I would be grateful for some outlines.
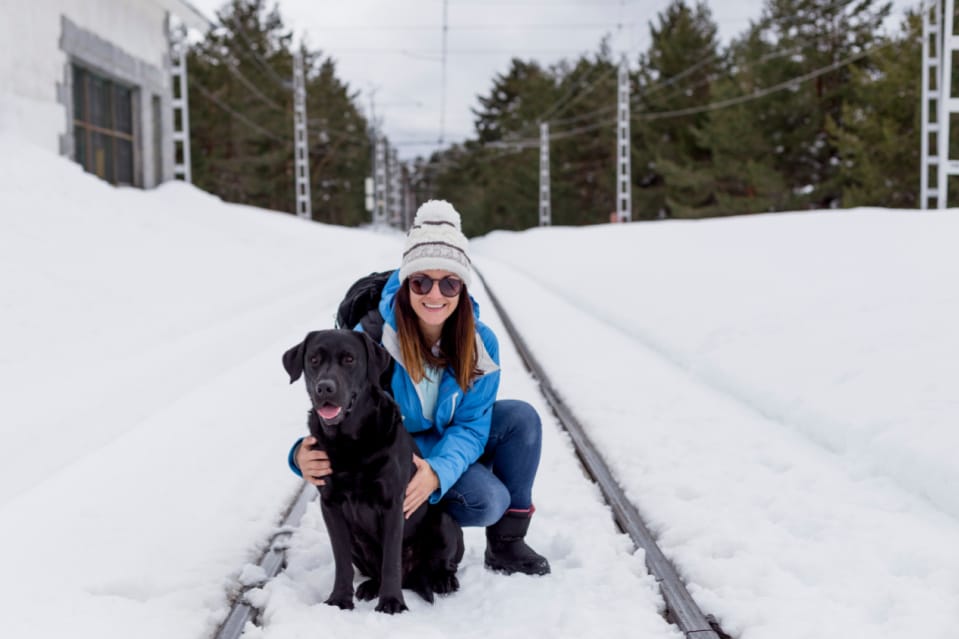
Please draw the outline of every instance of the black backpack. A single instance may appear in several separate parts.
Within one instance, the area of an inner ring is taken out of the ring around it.
[[[335,323],[336,328],[348,329],[352,330],[357,324],[361,325],[364,331],[376,342],[380,342],[382,338],[384,320],[378,310],[382,290],[394,270],[380,272],[374,272],[357,280],[348,290],[337,311]]]

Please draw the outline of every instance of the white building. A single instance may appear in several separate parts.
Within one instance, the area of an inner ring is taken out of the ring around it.
[[[72,159],[109,182],[149,188],[173,177],[174,156],[170,36],[171,20],[204,31],[208,23],[199,11],[183,0],[0,0],[0,129],[14,129],[38,143]]]

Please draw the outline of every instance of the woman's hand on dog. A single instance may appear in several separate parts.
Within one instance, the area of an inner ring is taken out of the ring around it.
[[[428,499],[431,494],[439,488],[439,479],[427,461],[414,454],[413,459],[416,470],[408,485],[403,507],[404,517],[408,519],[413,512]]]
[[[306,481],[317,486],[324,486],[325,482],[322,478],[332,473],[331,465],[327,453],[322,450],[314,450],[313,446],[318,442],[314,436],[308,436],[302,442],[295,455],[295,461]]]

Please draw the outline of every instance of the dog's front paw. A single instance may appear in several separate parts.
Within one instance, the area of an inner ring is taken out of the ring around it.
[[[363,582],[357,587],[356,596],[360,601],[370,601],[376,598],[380,587],[379,583],[372,579]]]
[[[379,612],[383,612],[389,614],[396,614],[408,610],[401,593],[399,596],[381,596],[375,610]]]
[[[339,593],[334,591],[324,603],[328,605],[335,606],[341,609],[348,610],[354,609],[353,593]]]
[[[455,592],[459,589],[459,582],[454,572],[445,572],[443,573],[435,574],[432,581],[431,587],[434,592],[438,594],[449,594]]]

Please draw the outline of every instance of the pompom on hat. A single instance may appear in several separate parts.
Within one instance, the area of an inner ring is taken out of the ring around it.
[[[442,200],[429,200],[420,206],[415,216],[412,227],[408,232],[399,273],[399,278],[401,282],[414,273],[430,270],[444,270],[456,275],[469,287],[471,279],[471,263],[468,253],[468,240],[462,232],[460,215],[449,202]]]

